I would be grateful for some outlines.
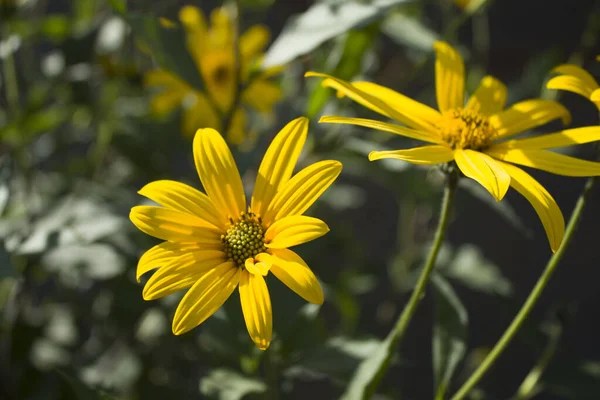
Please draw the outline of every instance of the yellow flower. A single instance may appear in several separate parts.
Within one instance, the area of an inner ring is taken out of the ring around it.
[[[292,177],[292,173],[306,139],[308,126],[307,118],[298,118],[283,128],[268,148],[258,171],[250,206],[247,207],[241,178],[227,144],[216,130],[209,128],[198,130],[193,141],[194,158],[198,173],[206,194],[182,183],[164,180],[152,182],[138,192],[162,206],[138,206],[131,208],[130,219],[141,231],[165,241],[144,253],[137,266],[137,278],[151,270],[158,268],[145,285],[142,296],[147,300],[157,299],[179,290],[189,288],[175,312],[172,329],[177,336],[199,325],[216,311],[239,286],[241,305],[249,334],[258,347],[264,350],[270,345],[272,330],[272,315],[270,298],[264,277],[271,272],[292,290],[309,302],[319,304],[323,303],[323,292],[315,276],[300,256],[288,248],[313,240],[328,232],[327,224],[318,219],[302,215],[333,182],[342,170],[340,162],[327,160],[315,163],[305,168]]]
[[[186,34],[187,46],[204,84],[205,93],[197,90],[179,77],[165,70],[156,70],[147,74],[145,82],[147,86],[163,89],[151,100],[152,111],[159,116],[170,112],[177,107],[183,107],[183,115],[182,128],[184,133],[191,136],[197,128],[210,127],[221,131],[223,122],[226,116],[233,113],[226,136],[230,142],[238,144],[243,141],[246,123],[246,114],[243,107],[250,107],[260,112],[269,113],[281,96],[281,89],[275,84],[267,79],[279,70],[272,69],[261,72],[257,70],[263,49],[268,43],[270,34],[266,27],[258,25],[252,27],[239,37],[241,83],[238,83],[236,69],[236,54],[233,22],[223,8],[212,11],[210,27],[206,22],[201,10],[192,6],[185,6],[180,10],[179,17]],[[243,89],[239,102],[234,101],[239,87]],[[167,21],[163,25],[171,26],[173,22]]]
[[[504,110],[507,94],[506,86],[491,76],[484,77],[477,89],[465,105],[464,98],[464,63],[458,52],[445,42],[436,42],[434,46],[436,53],[436,94],[439,111],[420,103],[390,89],[370,82],[347,82],[322,74],[308,72],[307,76],[326,77],[322,84],[338,90],[340,96],[347,96],[376,112],[402,123],[408,127],[367,119],[327,116],[322,117],[320,122],[352,124],[390,132],[431,144],[407,150],[375,151],[369,154],[369,160],[392,158],[424,165],[444,164],[454,161],[463,174],[477,181],[492,194],[497,201],[502,200],[510,185],[531,203],[541,220],[553,251],[559,247],[564,233],[564,221],[561,211],[547,190],[526,172],[510,163],[531,167],[561,175],[574,176],[600,175],[600,163],[586,161],[548,151],[549,149],[600,140],[600,128],[593,127],[565,130],[555,133],[527,139],[509,139],[510,137],[558,118],[568,124],[570,117],[568,111],[558,103],[539,99],[525,100]]]
[[[600,86],[593,77],[593,76],[579,66],[568,64],[557,66],[552,72],[562,74],[553,78],[548,81],[547,86],[550,89],[558,89],[573,92],[585,97],[595,104],[600,112]],[[597,60],[600,61],[600,56]]]

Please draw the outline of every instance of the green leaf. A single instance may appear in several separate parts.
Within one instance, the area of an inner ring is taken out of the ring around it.
[[[437,274],[432,277],[432,287],[434,291],[435,308],[432,346],[434,375],[436,383],[435,398],[443,400],[456,368],[465,355],[468,315],[466,310],[450,284]]]
[[[157,17],[137,14],[131,14],[126,16],[126,20],[130,25],[135,35],[143,41],[151,51],[153,55],[162,67],[180,77],[193,87],[199,90],[203,88],[201,77],[196,67],[195,63],[187,49],[185,34],[180,27],[168,28],[161,25]]]
[[[112,8],[117,12],[121,14],[125,14],[127,10],[127,4],[126,0],[109,0],[109,3]]]
[[[18,277],[12,265],[10,254],[6,251],[4,241],[0,239],[0,280],[11,277]]]
[[[388,36],[398,44],[429,52],[433,52],[433,42],[439,39],[439,35],[435,32],[422,24],[419,19],[400,13],[394,13],[385,19],[382,25],[382,32]]]
[[[565,361],[558,363],[553,363],[547,371],[542,379],[543,388],[546,392],[554,394],[566,399],[581,400],[595,400],[600,398],[600,362],[596,361],[588,360],[586,361]]]
[[[200,380],[200,391],[204,396],[208,396],[222,400],[240,400],[245,396],[252,393],[266,393],[267,387],[264,382],[255,378],[248,377],[231,370],[225,369],[215,369],[210,372],[208,376],[204,377]]]
[[[64,40],[70,33],[71,29],[71,25],[69,20],[67,16],[61,15],[52,15],[45,18],[41,24],[40,31],[42,34],[50,39],[58,42]]]
[[[263,67],[282,65],[300,56],[308,53],[326,41],[338,36],[352,29],[366,25],[375,20],[385,13],[392,7],[409,0],[374,0],[368,3],[361,3],[350,1],[339,4],[318,3],[311,6],[308,10],[288,21],[283,31],[268,50],[263,63]]]

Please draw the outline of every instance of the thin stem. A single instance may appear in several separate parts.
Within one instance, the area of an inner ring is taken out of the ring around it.
[[[265,366],[267,378],[268,385],[268,389],[266,393],[266,399],[273,400],[279,400],[279,386],[278,382],[277,369],[275,364],[273,351],[269,350],[265,356]]]
[[[552,256],[548,262],[545,269],[520,310],[495,346],[475,371],[450,400],[461,400],[469,393],[495,362],[514,337],[541,296],[542,293],[568,246],[580,219],[588,197],[594,184],[595,179],[590,176],[578,200],[567,226],[563,240],[560,247]]]
[[[19,112],[19,91],[16,70],[14,60],[14,54],[10,49],[3,61],[3,67],[5,90],[7,102],[9,109],[12,113],[15,119]]]
[[[385,358],[374,377],[367,390],[369,394],[375,393],[377,387],[389,365],[395,350],[403,337],[410,322],[423,296],[431,274],[434,268],[436,259],[444,239],[457,188],[458,178],[456,171],[451,171],[448,176],[441,207],[440,215],[432,246],[424,266],[409,300],[398,319],[395,325],[384,342],[389,343]],[[370,396],[364,396],[365,399]]]

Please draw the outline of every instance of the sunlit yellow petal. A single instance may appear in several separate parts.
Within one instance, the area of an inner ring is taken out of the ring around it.
[[[565,155],[543,150],[532,150],[512,149],[504,152],[489,152],[493,157],[509,162],[550,172],[559,175],[579,177],[590,176],[600,176],[600,163],[583,160]]]
[[[144,85],[152,87],[160,87],[181,90],[185,89],[185,91],[190,90],[190,86],[184,81],[177,76],[171,73],[164,70],[155,70],[147,73],[144,77]]]
[[[369,154],[369,160],[372,161],[387,158],[397,159],[420,165],[434,165],[448,162],[454,160],[454,151],[447,146],[437,145],[432,145],[430,146],[425,146],[404,150],[380,151],[374,151]]]
[[[215,108],[204,94],[194,91],[187,94],[183,101],[184,110],[183,108],[182,129],[184,134],[190,138],[193,138],[197,130],[204,128],[212,128],[218,130],[221,128],[221,120]]]
[[[182,242],[215,243],[219,241],[221,230],[215,229],[214,225],[210,224],[199,218],[189,214],[165,208],[152,206],[136,206],[131,209],[130,216],[130,220],[142,231],[147,234],[163,240]]]
[[[180,107],[186,94],[176,90],[167,90],[160,93],[155,94],[150,101],[150,109],[153,115],[159,116],[164,116],[172,111],[176,108]]]
[[[270,39],[270,33],[267,27],[262,25],[254,25],[241,35],[239,45],[241,54],[244,59],[249,60],[258,55],[264,50]]]
[[[392,108],[385,102],[375,97],[370,95],[354,86],[350,83],[325,74],[312,72],[307,72],[304,77],[318,77],[327,78],[322,82],[322,86],[329,87],[334,89],[362,105],[389,118],[400,121],[404,119],[403,115]]]
[[[228,113],[233,105],[238,84],[235,65],[235,56],[233,48],[224,48],[211,51],[201,55],[200,64],[201,73],[207,92],[211,94],[211,99],[215,102],[219,110],[224,114]]]
[[[563,76],[558,76],[551,79],[547,82],[547,88],[552,89],[563,90],[575,93],[589,99],[592,93],[597,87],[586,85],[586,83],[577,77],[573,76],[561,75]]]
[[[564,125],[570,124],[570,113],[566,108],[557,102],[540,99],[532,99],[520,102],[513,105],[507,109],[490,117],[490,124],[495,127],[498,132],[497,138],[504,138],[547,123],[556,119],[562,119]]]
[[[150,278],[144,287],[142,295],[145,300],[152,300],[160,298],[192,286],[210,269],[218,266],[226,261],[226,254],[219,250],[204,250],[200,251],[188,252],[178,258],[174,259],[168,264],[158,269]]]
[[[274,220],[278,220],[288,216],[303,214],[321,195],[335,180],[342,170],[342,165],[339,161],[326,160],[311,165],[305,168],[292,177],[277,193],[271,202],[263,218],[263,224],[268,227]]]
[[[200,35],[196,38],[199,39],[197,45],[200,45],[203,38],[202,36],[206,35],[206,31],[207,27],[205,18],[202,10],[197,7],[189,5],[186,5],[180,9],[179,14],[179,18],[183,26],[188,33],[196,33]]]
[[[570,129],[551,134],[542,135],[535,137],[523,139],[510,140],[490,146],[486,152],[502,152],[506,150],[516,148],[525,150],[546,149],[555,148],[600,141],[600,126],[585,127]]]
[[[436,124],[441,117],[439,111],[388,88],[371,82],[360,81],[358,82],[352,82],[351,85],[369,95],[380,100],[393,108],[402,118],[397,120],[408,126],[435,134],[437,133]]]
[[[519,168],[507,163],[500,162],[502,166],[511,177],[511,186],[527,199],[531,203],[539,217],[545,229],[552,251],[555,252],[559,247],[562,241],[565,227],[564,220],[562,213],[555,201],[544,187],[528,174]]]
[[[290,247],[311,241],[326,234],[329,230],[328,226],[322,221],[316,218],[304,216],[288,216],[273,223],[267,230],[265,234],[265,238],[267,247],[273,249]]]
[[[475,92],[469,99],[466,107],[483,115],[489,115],[503,111],[507,98],[507,89],[505,85],[497,79],[491,76],[484,76]]]
[[[241,276],[239,289],[241,305],[248,332],[251,338],[259,349],[266,350],[270,345],[272,333],[272,310],[270,297],[266,283],[262,275],[254,275],[243,269]]]
[[[151,248],[144,253],[138,262],[136,273],[136,279],[139,282],[142,275],[152,270],[168,264],[172,260],[186,254],[187,252],[199,250],[207,246],[197,243],[187,243],[171,242],[165,241]],[[210,249],[217,249],[222,247],[220,243],[208,248]]]
[[[261,253],[254,258],[250,258],[245,261],[245,267],[248,272],[252,274],[257,274],[263,276],[267,276],[268,273],[272,265],[271,256],[266,253]]]
[[[257,110],[257,111],[267,113],[272,111],[274,106],[282,97],[282,91],[278,84],[262,79],[254,79],[242,94],[242,99],[244,103]]]
[[[239,145],[245,140],[246,136],[246,113],[242,107],[238,107],[234,112],[230,122],[228,131],[226,135],[227,141],[232,144]]]
[[[593,90],[597,89],[599,86],[593,76],[584,69],[576,65],[572,64],[564,64],[555,68],[551,71],[552,73],[561,74],[574,77],[582,83],[582,85],[590,88]],[[550,85],[546,87],[551,88]],[[561,87],[556,89],[562,89]]]
[[[596,104],[596,106],[600,108],[600,89],[596,89],[590,96],[590,100]]]
[[[234,262],[226,262],[214,268],[209,269],[206,273],[200,276],[197,281],[188,291],[182,299],[176,311],[173,319],[172,330],[175,335],[180,335],[194,328],[203,322],[221,307],[237,286],[240,279],[240,270]]]
[[[288,249],[270,249],[272,257],[273,263],[271,267],[271,272],[288,287],[304,299],[314,304],[322,304],[324,300],[323,291],[315,275],[300,256]]]
[[[464,64],[461,56],[453,47],[446,43],[438,41],[434,43],[434,49],[436,53],[435,71],[436,75],[436,95],[439,110],[443,112],[464,106],[464,96],[465,86],[464,81],[465,77]]]
[[[194,188],[185,184],[176,181],[166,180],[159,180],[148,184],[138,191],[138,193],[148,198],[165,207],[169,208],[196,216],[204,220],[225,231],[227,220],[223,220],[211,201],[208,196]]]
[[[319,123],[324,123],[347,124],[361,126],[378,130],[392,133],[407,137],[432,143],[440,144],[444,142],[439,135],[420,130],[413,129],[374,120],[350,117],[324,116],[319,119]]]
[[[198,174],[207,194],[224,220],[230,217],[238,217],[246,207],[246,202],[241,179],[236,164],[228,147],[221,135],[214,129],[207,128],[198,130],[194,138],[193,146],[195,163]]]
[[[261,216],[264,215],[271,201],[276,194],[280,187],[284,185],[290,178],[306,139],[308,128],[308,119],[301,117],[290,122],[278,133],[269,146],[264,156],[257,174],[251,205],[253,212]]]
[[[503,168],[501,164],[489,156],[483,153],[477,151],[457,149],[455,152],[455,160],[459,168],[464,175],[475,180],[488,190],[497,201],[500,201],[506,193],[510,185],[510,176]]]

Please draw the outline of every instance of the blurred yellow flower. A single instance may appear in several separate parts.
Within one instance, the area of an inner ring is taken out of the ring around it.
[[[258,70],[258,64],[262,56],[262,52],[269,40],[270,33],[266,27],[258,25],[252,27],[240,36],[239,41],[241,83],[237,80],[236,61],[235,30],[233,22],[223,7],[212,11],[209,27],[206,22],[202,11],[192,6],[185,6],[180,10],[179,17],[186,34],[187,47],[195,63],[204,85],[204,92],[197,90],[179,77],[165,70],[158,70],[147,73],[145,81],[147,86],[161,89],[151,100],[152,112],[162,116],[177,107],[183,107],[182,131],[190,136],[199,128],[209,127],[222,131],[225,119],[230,116],[226,138],[232,143],[237,144],[243,142],[247,118],[243,107],[250,107],[260,112],[269,113],[281,96],[279,85],[267,80],[280,69],[274,68],[263,71]],[[168,27],[172,27],[174,23],[164,19],[160,22]],[[240,97],[236,102],[237,90],[242,90]]]
[[[193,141],[194,157],[198,173],[207,195],[183,183],[165,180],[152,182],[138,192],[163,206],[138,206],[131,208],[130,219],[141,231],[165,241],[147,251],[138,262],[137,278],[151,270],[158,268],[143,288],[143,297],[147,300],[157,299],[182,289],[189,289],[176,310],[172,327],[174,334],[179,335],[199,325],[216,311],[239,286],[241,305],[249,334],[259,348],[264,350],[270,345],[272,330],[271,301],[264,277],[271,272],[292,290],[309,302],[319,304],[323,303],[323,293],[318,280],[300,256],[287,248],[313,240],[328,232],[327,224],[318,219],[302,215],[333,182],[342,170],[340,162],[327,160],[310,165],[292,177],[292,173],[306,139],[308,126],[307,118],[298,118],[283,128],[266,151],[258,172],[251,201],[248,208],[240,176],[228,146],[217,131],[210,128],[198,130]]]
[[[507,140],[512,136],[561,117],[565,124],[569,123],[570,114],[563,106],[556,102],[539,99],[524,100],[504,110],[508,90],[501,82],[490,76],[484,77],[477,89],[465,105],[465,77],[463,59],[455,49],[443,42],[436,42],[434,46],[436,54],[436,94],[439,111],[409,98],[388,88],[369,82],[347,82],[322,74],[310,72],[306,76],[326,77],[322,85],[337,89],[340,96],[347,96],[376,112],[406,125],[407,127],[368,119],[328,116],[321,117],[321,122],[359,125],[393,133],[430,143],[429,145],[406,150],[374,151],[369,154],[369,160],[392,158],[424,165],[444,164],[454,161],[462,173],[480,183],[498,201],[502,200],[510,185],[532,204],[544,227],[553,251],[558,249],[564,235],[564,218],[555,201],[545,188],[526,172],[510,163],[531,167],[561,175],[574,176],[600,176],[600,163],[590,162],[545,150],[554,148],[600,140],[600,127],[590,127],[566,130],[533,138]]]
[[[550,89],[556,89],[569,91],[585,97],[595,104],[600,112],[600,87],[592,75],[582,68],[578,66],[569,64],[564,64],[553,69],[553,73],[562,74],[549,80],[546,86]]]

